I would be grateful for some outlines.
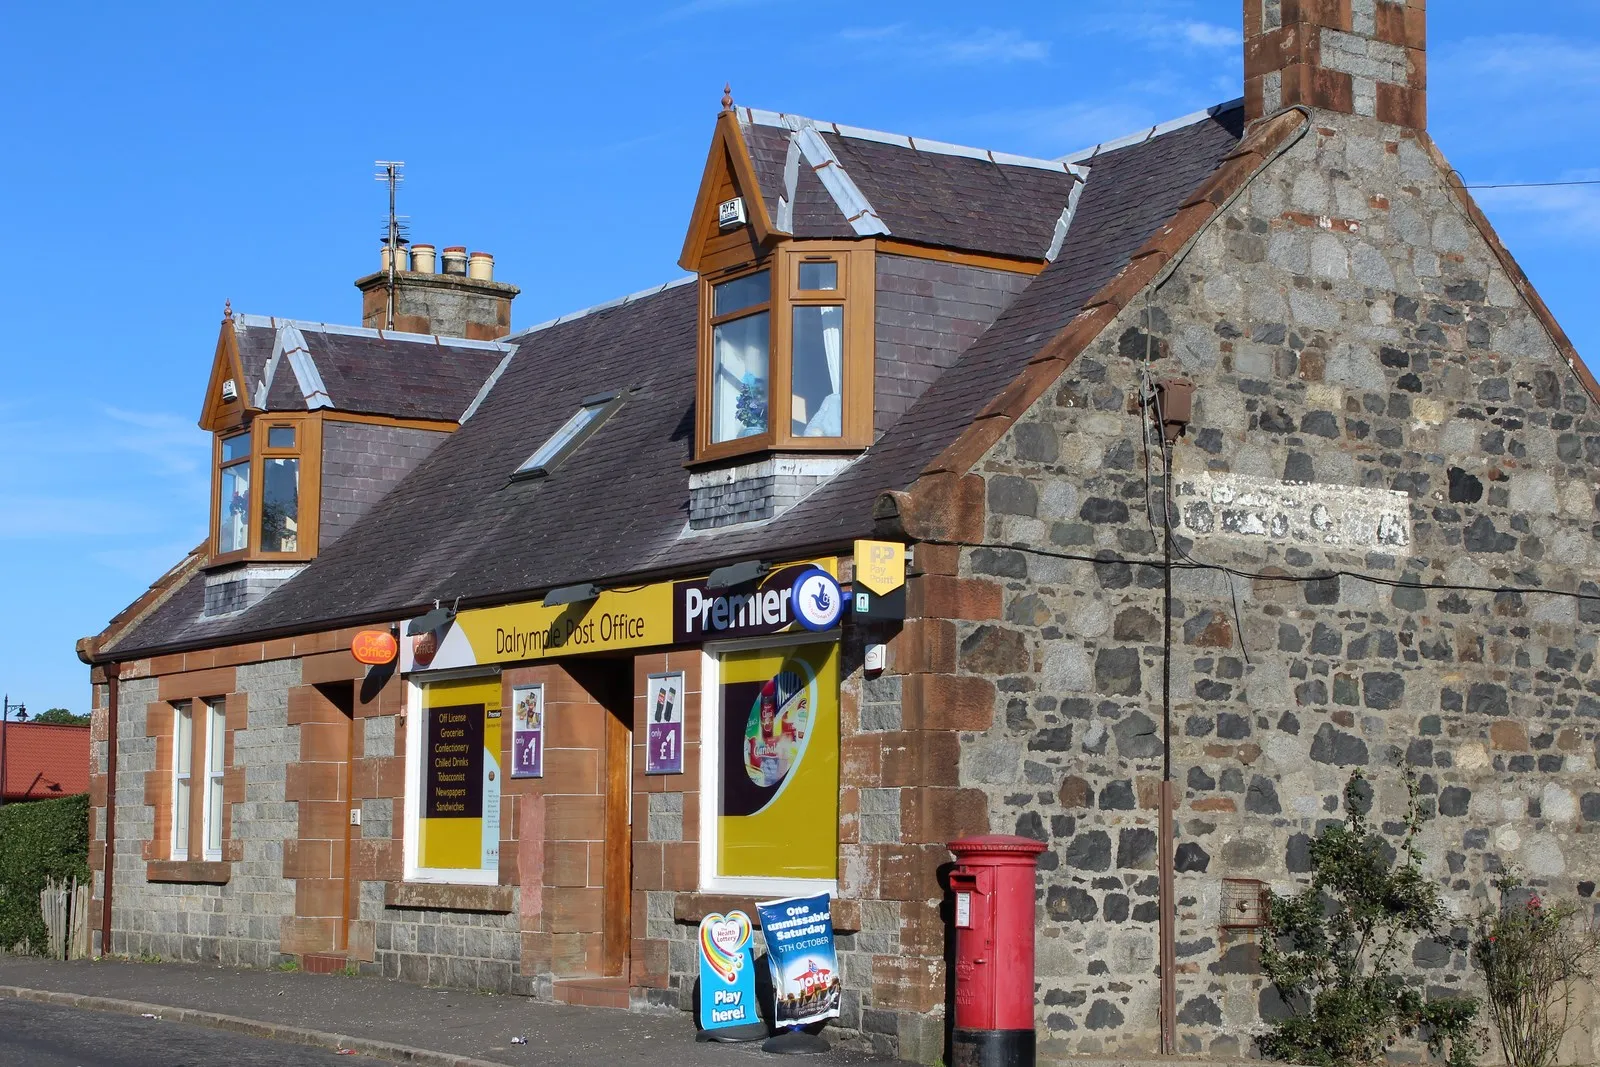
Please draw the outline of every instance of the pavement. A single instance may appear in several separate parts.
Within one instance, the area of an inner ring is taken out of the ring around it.
[[[748,1067],[772,1058],[755,1044],[696,1043],[692,1022],[686,1013],[643,1014],[539,1002],[521,997],[430,988],[373,978],[242,969],[190,963],[151,963],[109,959],[65,962],[30,957],[0,956],[0,1002],[11,1019],[18,1000],[44,1017],[48,1008],[92,1009],[137,1019],[145,1032],[159,1033],[164,1026],[201,1026],[253,1037],[325,1049],[352,1049],[340,1063],[403,1062],[442,1067],[639,1067]],[[905,1067],[892,1061],[836,1049],[809,1059],[813,1064],[855,1067]],[[128,1063],[205,1063],[205,1058],[176,1059],[166,1056]]]
[[[189,1067],[193,1065],[226,1064],[231,1067],[381,1067],[384,1061],[358,1056],[348,1056],[320,1047],[297,1046],[185,1024],[0,998],[0,1067]]]

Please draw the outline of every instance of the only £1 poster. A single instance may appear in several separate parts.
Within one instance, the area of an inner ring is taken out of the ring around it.
[[[418,826],[418,867],[448,870],[499,870],[501,777],[500,683],[497,678],[437,682],[424,688],[423,717],[423,794]]]
[[[839,725],[838,646],[832,642],[811,642],[725,653],[720,659],[721,747],[717,872],[720,876],[832,880],[836,878],[838,845]]]
[[[513,778],[537,778],[543,776],[543,746],[544,716],[543,685],[516,686],[512,690],[512,745],[511,774]]]

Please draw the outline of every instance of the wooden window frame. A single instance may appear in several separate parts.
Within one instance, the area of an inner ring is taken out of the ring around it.
[[[225,778],[227,759],[226,708],[224,698],[205,698],[199,702],[206,709],[204,737],[205,744],[201,835],[202,857],[207,862],[221,862],[227,837],[223,824],[224,814],[227,808]],[[216,824],[218,845],[215,850],[210,847],[213,820]],[[217,801],[213,804],[213,789],[218,792]]]
[[[874,411],[875,307],[875,251],[870,242],[788,241],[766,255],[700,276],[700,313],[695,464],[775,451],[836,453],[860,451],[872,444]],[[714,326],[764,310],[769,313],[768,390],[768,424],[766,432],[723,442],[712,442],[712,411],[715,369]],[[841,380],[841,436],[825,438],[796,436],[791,429],[793,314],[795,307],[843,305],[844,311]],[[771,297],[765,305],[753,305],[723,316],[712,316],[714,287],[764,269],[771,270]],[[827,259],[838,263],[839,285],[835,290],[802,291],[798,286],[799,263],[809,260]]]
[[[243,769],[233,767],[233,732],[244,724],[245,698],[241,693],[217,694],[213,688],[189,683],[199,675],[163,675],[161,688],[166,698],[147,705],[147,736],[156,741],[155,765],[146,776],[146,801],[153,809],[155,828],[143,851],[146,879],[154,883],[225,884],[230,880],[232,859],[238,858],[229,823],[232,806],[242,798]],[[220,731],[223,788],[220,813],[213,815],[206,811],[207,753],[213,727]],[[180,838],[177,833],[179,811],[176,784],[182,774],[189,781],[188,834]],[[190,715],[190,760],[181,764],[177,757],[180,712],[186,708]],[[220,818],[222,844],[220,855],[207,851],[206,825],[212,818]],[[206,712],[207,707],[215,710],[214,718]]]
[[[219,566],[245,561],[278,562],[308,561],[316,556],[320,506],[322,420],[320,414],[258,414],[240,426],[215,433],[213,445],[213,478],[210,529],[210,566]],[[261,523],[263,514],[265,469],[267,460],[292,458],[298,460],[297,549],[291,552],[268,552],[261,550]],[[250,498],[245,547],[224,553],[220,551],[222,520],[222,442],[241,433],[251,434],[249,459],[237,462],[248,462],[250,477]],[[269,447],[268,442],[271,429],[292,427],[296,434],[294,447]]]
[[[195,832],[193,774],[196,753],[194,700],[183,700],[172,702],[173,720],[172,745],[170,836],[169,858],[174,861],[187,861],[191,853],[191,844]],[[180,741],[186,720],[188,725],[188,761],[182,760],[183,747]],[[180,803],[180,784],[187,787],[187,803]],[[180,824],[179,813],[183,813],[188,817]]]

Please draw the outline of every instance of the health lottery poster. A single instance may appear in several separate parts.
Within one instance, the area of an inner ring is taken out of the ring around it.
[[[841,987],[831,916],[830,896],[826,894],[790,898],[757,904],[774,986],[774,1026],[795,1027],[840,1015]]]
[[[755,992],[751,951],[752,925],[747,914],[737,909],[726,914],[714,913],[706,915],[699,926],[700,987],[700,1027],[706,1031],[761,1023]]]

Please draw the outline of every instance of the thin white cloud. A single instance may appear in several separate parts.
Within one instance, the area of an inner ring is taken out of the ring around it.
[[[204,535],[198,524],[193,538],[183,542],[172,541],[140,547],[105,549],[92,552],[90,558],[102,566],[137,580],[153,582],[185,558]]]
[[[1472,195],[1492,218],[1518,217],[1541,237],[1567,242],[1576,240],[1588,245],[1600,236],[1600,186],[1540,186],[1472,189]],[[1553,181],[1600,181],[1600,170],[1591,169],[1567,172]]]
[[[1555,86],[1600,88],[1600,43],[1576,41],[1544,35],[1518,34],[1492,37],[1463,38],[1435,52],[1432,74],[1473,79],[1482,92],[1519,93],[1529,88]]]
[[[1028,38],[1017,30],[985,28],[965,33],[921,31],[902,23],[884,26],[847,28],[839,33],[840,40],[869,56],[937,66],[949,66],[1043,61],[1049,58],[1050,42]]]
[[[1234,49],[1242,47],[1242,35],[1240,29],[1194,20],[1181,20],[1172,22],[1148,23],[1144,32],[1148,38],[1158,41],[1169,42],[1198,49]]]
[[[1592,142],[1600,130],[1600,41],[1524,34],[1493,37],[1473,37],[1444,42],[1429,52],[1430,125],[1435,136],[1471,179],[1483,180],[1484,171],[1504,172],[1503,162],[1514,153],[1524,170],[1548,169],[1537,177],[1548,180],[1556,169],[1574,159],[1592,160]]]

